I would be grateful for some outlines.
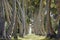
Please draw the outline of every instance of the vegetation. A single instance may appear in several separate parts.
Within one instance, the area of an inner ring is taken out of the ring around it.
[[[5,40],[60,40],[60,0],[0,0],[0,39]]]

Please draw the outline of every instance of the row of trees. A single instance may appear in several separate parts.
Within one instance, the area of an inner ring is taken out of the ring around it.
[[[0,38],[6,39],[7,40],[11,40],[11,37],[14,36],[14,38],[17,38],[17,31],[19,33],[20,37],[23,37],[28,34],[29,31],[28,31],[30,27],[29,26],[30,23],[32,25],[31,29],[32,27],[32,33],[36,34],[37,35],[44,35],[48,37],[51,37],[58,38],[58,40],[59,40],[60,36],[60,10],[59,12],[60,8],[60,5],[59,7],[60,1],[60,0],[52,0],[54,1],[50,0],[0,0]],[[58,33],[54,32],[57,31],[53,29],[55,29],[55,27],[58,23],[59,24],[58,27],[56,27],[57,28],[59,29],[57,29]],[[52,22],[53,20],[55,25],[52,24]],[[54,16],[51,16],[52,15]]]

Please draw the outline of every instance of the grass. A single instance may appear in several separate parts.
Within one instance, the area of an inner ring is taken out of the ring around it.
[[[53,39],[46,38],[46,36],[39,36],[32,34],[30,35],[23,36],[25,37],[23,38],[18,37],[18,40],[55,40]],[[12,40],[14,40],[13,37]]]

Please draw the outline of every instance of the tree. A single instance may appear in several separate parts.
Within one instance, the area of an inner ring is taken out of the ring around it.
[[[47,37],[53,37],[51,36],[55,37],[56,35],[52,27],[50,14],[50,10],[51,0],[47,0],[49,1],[46,0],[47,3],[46,2],[47,8],[47,18],[46,23],[47,33]]]
[[[11,35],[12,37],[13,30],[15,26],[16,20],[15,21],[16,17],[16,0],[13,0],[12,3],[13,3],[12,6],[12,11],[11,22],[9,25],[6,35],[7,34],[6,38],[7,36],[7,40],[11,40]]]
[[[4,40],[5,35],[4,34],[4,30],[5,26],[3,25],[5,25],[5,21],[4,14],[5,13],[4,10],[4,2],[3,4],[4,0],[0,0],[0,38],[3,38]]]
[[[59,38],[60,38],[60,0],[56,0],[57,11],[58,13],[58,19],[57,17],[58,20],[56,21],[59,21],[58,32],[58,38]],[[57,40],[60,40],[60,39],[59,39]]]

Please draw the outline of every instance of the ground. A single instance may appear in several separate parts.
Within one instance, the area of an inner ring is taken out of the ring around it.
[[[18,37],[18,40],[55,40],[53,39],[46,38],[46,36],[38,36],[33,34],[29,35],[31,34],[24,36],[24,38],[22,38]],[[14,40],[13,37],[12,40]]]

